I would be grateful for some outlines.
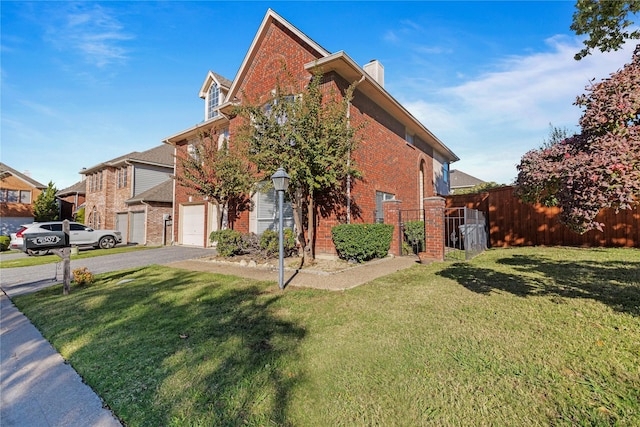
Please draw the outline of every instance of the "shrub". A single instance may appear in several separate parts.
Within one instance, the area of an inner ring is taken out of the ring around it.
[[[240,232],[230,229],[211,232],[209,238],[211,242],[218,241],[216,249],[218,254],[225,257],[241,254],[243,251],[242,247],[243,245],[242,235]]]
[[[261,255],[262,249],[261,251],[260,236],[254,233],[250,233],[244,234],[242,236],[241,253],[245,253],[253,255]]]
[[[271,230],[266,230],[260,238],[260,247],[263,254],[268,258],[279,253],[279,237],[278,232]],[[294,234],[292,230],[286,227],[283,231],[283,242],[284,256],[290,256],[296,252],[296,243]]]
[[[414,253],[416,254],[424,251],[425,239],[425,228],[424,221],[408,221],[404,223],[404,236],[407,242],[411,247]]]
[[[363,262],[375,258],[381,258],[386,256],[390,247],[394,226],[389,224],[342,224],[332,228],[332,237],[337,251],[340,258],[352,261]]]
[[[8,236],[0,236],[0,251],[6,251],[9,249],[10,241],[10,237]]]
[[[95,280],[94,274],[89,271],[86,266],[81,268],[77,268],[72,271],[73,279],[76,285],[80,286],[83,285],[88,285],[92,284]]]

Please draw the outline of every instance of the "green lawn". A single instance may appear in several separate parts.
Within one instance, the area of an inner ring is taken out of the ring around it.
[[[0,254],[0,268],[8,268],[32,266],[60,262],[61,258],[54,254],[42,256],[33,256],[10,259],[1,259],[4,254]],[[124,246],[117,246],[111,249],[80,249],[78,255],[71,255],[71,260],[121,253],[157,248],[159,246]],[[18,252],[16,251],[10,251],[8,254]]]
[[[230,425],[341,426],[380,425],[389,426],[452,425],[547,426],[640,425],[640,250],[614,249],[525,248],[490,250],[467,263],[442,263],[419,265],[345,292],[288,289],[281,293],[274,282],[258,282],[227,276],[183,271],[157,266],[102,275],[93,287],[76,289],[65,298],[58,287],[18,298],[14,301],[128,426],[221,426]]]

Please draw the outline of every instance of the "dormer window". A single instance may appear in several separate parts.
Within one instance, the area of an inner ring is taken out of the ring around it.
[[[214,118],[218,115],[218,111],[214,110],[218,107],[219,103],[220,92],[218,84],[216,82],[212,82],[207,95],[207,120]]]

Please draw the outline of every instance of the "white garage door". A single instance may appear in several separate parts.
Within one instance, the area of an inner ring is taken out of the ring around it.
[[[184,245],[196,246],[203,247],[205,240],[205,215],[204,205],[194,205],[192,206],[182,206],[181,221],[181,237],[180,241]]]
[[[116,230],[121,232],[122,238],[123,238],[123,242],[128,242],[128,213],[118,213],[116,216]]]
[[[145,244],[145,212],[132,212],[131,214],[130,231],[130,243]]]

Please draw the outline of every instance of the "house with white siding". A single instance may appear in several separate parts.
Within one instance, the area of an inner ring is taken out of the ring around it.
[[[85,169],[80,172],[85,178],[86,191],[85,210],[85,223],[96,229],[115,229],[122,233],[123,241],[131,244],[154,245],[170,244],[166,237],[172,234],[166,231],[172,210],[174,162],[173,149],[164,144],[142,152],[132,152]]]

